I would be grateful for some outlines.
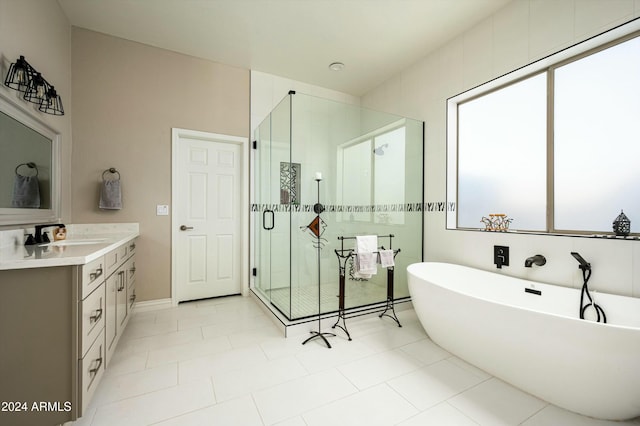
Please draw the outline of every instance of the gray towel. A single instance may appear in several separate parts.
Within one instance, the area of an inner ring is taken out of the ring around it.
[[[120,180],[103,180],[101,187],[100,197],[99,208],[102,209],[118,210],[122,208],[122,200],[121,191]]]
[[[15,176],[12,203],[12,207],[25,208],[40,208],[40,199],[39,182],[37,176],[24,176],[17,174]]]

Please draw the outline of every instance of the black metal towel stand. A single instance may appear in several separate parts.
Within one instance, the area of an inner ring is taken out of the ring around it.
[[[337,238],[341,241],[341,249],[334,249],[338,258],[339,268],[339,302],[338,319],[332,328],[338,327],[346,333],[349,341],[353,340],[352,339],[346,325],[345,306],[345,296],[346,266],[347,262],[356,254],[354,249],[344,249],[344,240],[356,239],[356,237],[347,237],[341,236]],[[399,327],[402,327],[396,315],[394,307],[394,267],[392,266],[387,268],[387,296],[385,309],[378,317],[386,316],[393,319],[397,323]],[[393,234],[378,236],[378,238],[389,238],[389,249],[393,251],[393,255],[394,259],[401,249],[393,250],[392,245]],[[380,249],[385,250],[384,245]],[[390,310],[391,314],[386,313]]]
[[[325,336],[331,336],[335,337],[336,335],[332,333],[323,333],[321,330],[321,316],[322,312],[321,307],[321,280],[320,276],[321,262],[321,233],[319,228],[316,233],[315,234],[317,239],[316,243],[318,267],[318,331],[311,331],[311,337],[308,338],[302,343],[303,345],[316,338],[320,338],[324,341],[328,348],[332,347]],[[314,211],[317,215],[317,220],[320,221],[320,214],[324,211],[324,207],[320,203],[320,178],[316,178],[318,193],[317,197],[318,201],[314,207]],[[318,223],[318,228],[322,226]]]

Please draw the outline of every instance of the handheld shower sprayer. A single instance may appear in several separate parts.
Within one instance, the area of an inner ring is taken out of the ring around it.
[[[580,264],[579,269],[583,270],[584,271],[589,271],[591,270],[591,266],[579,253],[575,252],[571,252],[571,254]]]
[[[583,283],[580,301],[580,311],[579,309],[580,319],[584,319],[585,312],[590,306],[596,311],[596,322],[600,322],[607,323],[606,316],[603,309],[598,305],[595,302],[589,292],[588,285],[588,281],[592,273],[591,265],[577,252],[571,252],[571,254],[580,264],[578,268],[582,270],[583,276]],[[585,304],[584,295],[586,295],[589,303]]]

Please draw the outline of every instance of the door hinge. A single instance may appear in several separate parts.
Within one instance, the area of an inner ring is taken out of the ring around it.
[[[257,149],[257,141],[254,140],[252,144],[253,148],[253,149]]]
[[[252,274],[253,276],[257,276],[257,268],[253,268],[252,270]]]

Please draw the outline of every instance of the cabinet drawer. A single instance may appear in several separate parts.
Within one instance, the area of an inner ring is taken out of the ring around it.
[[[81,325],[81,339],[82,355],[85,355],[96,338],[104,327],[106,310],[105,285],[101,285],[82,301],[80,303]]]
[[[105,368],[104,363],[105,351],[104,332],[101,332],[85,356],[79,362],[80,366],[79,381],[80,379],[79,387],[81,390],[81,399],[82,413],[86,413],[86,408],[90,401],[102,377]]]
[[[91,293],[104,281],[105,271],[104,258],[101,257],[82,266],[82,290],[81,288],[82,299],[86,298]]]
[[[117,270],[120,265],[124,262],[128,255],[129,247],[128,243],[121,246],[113,250],[105,255],[105,260],[107,272],[107,276],[111,275],[115,271]]]

